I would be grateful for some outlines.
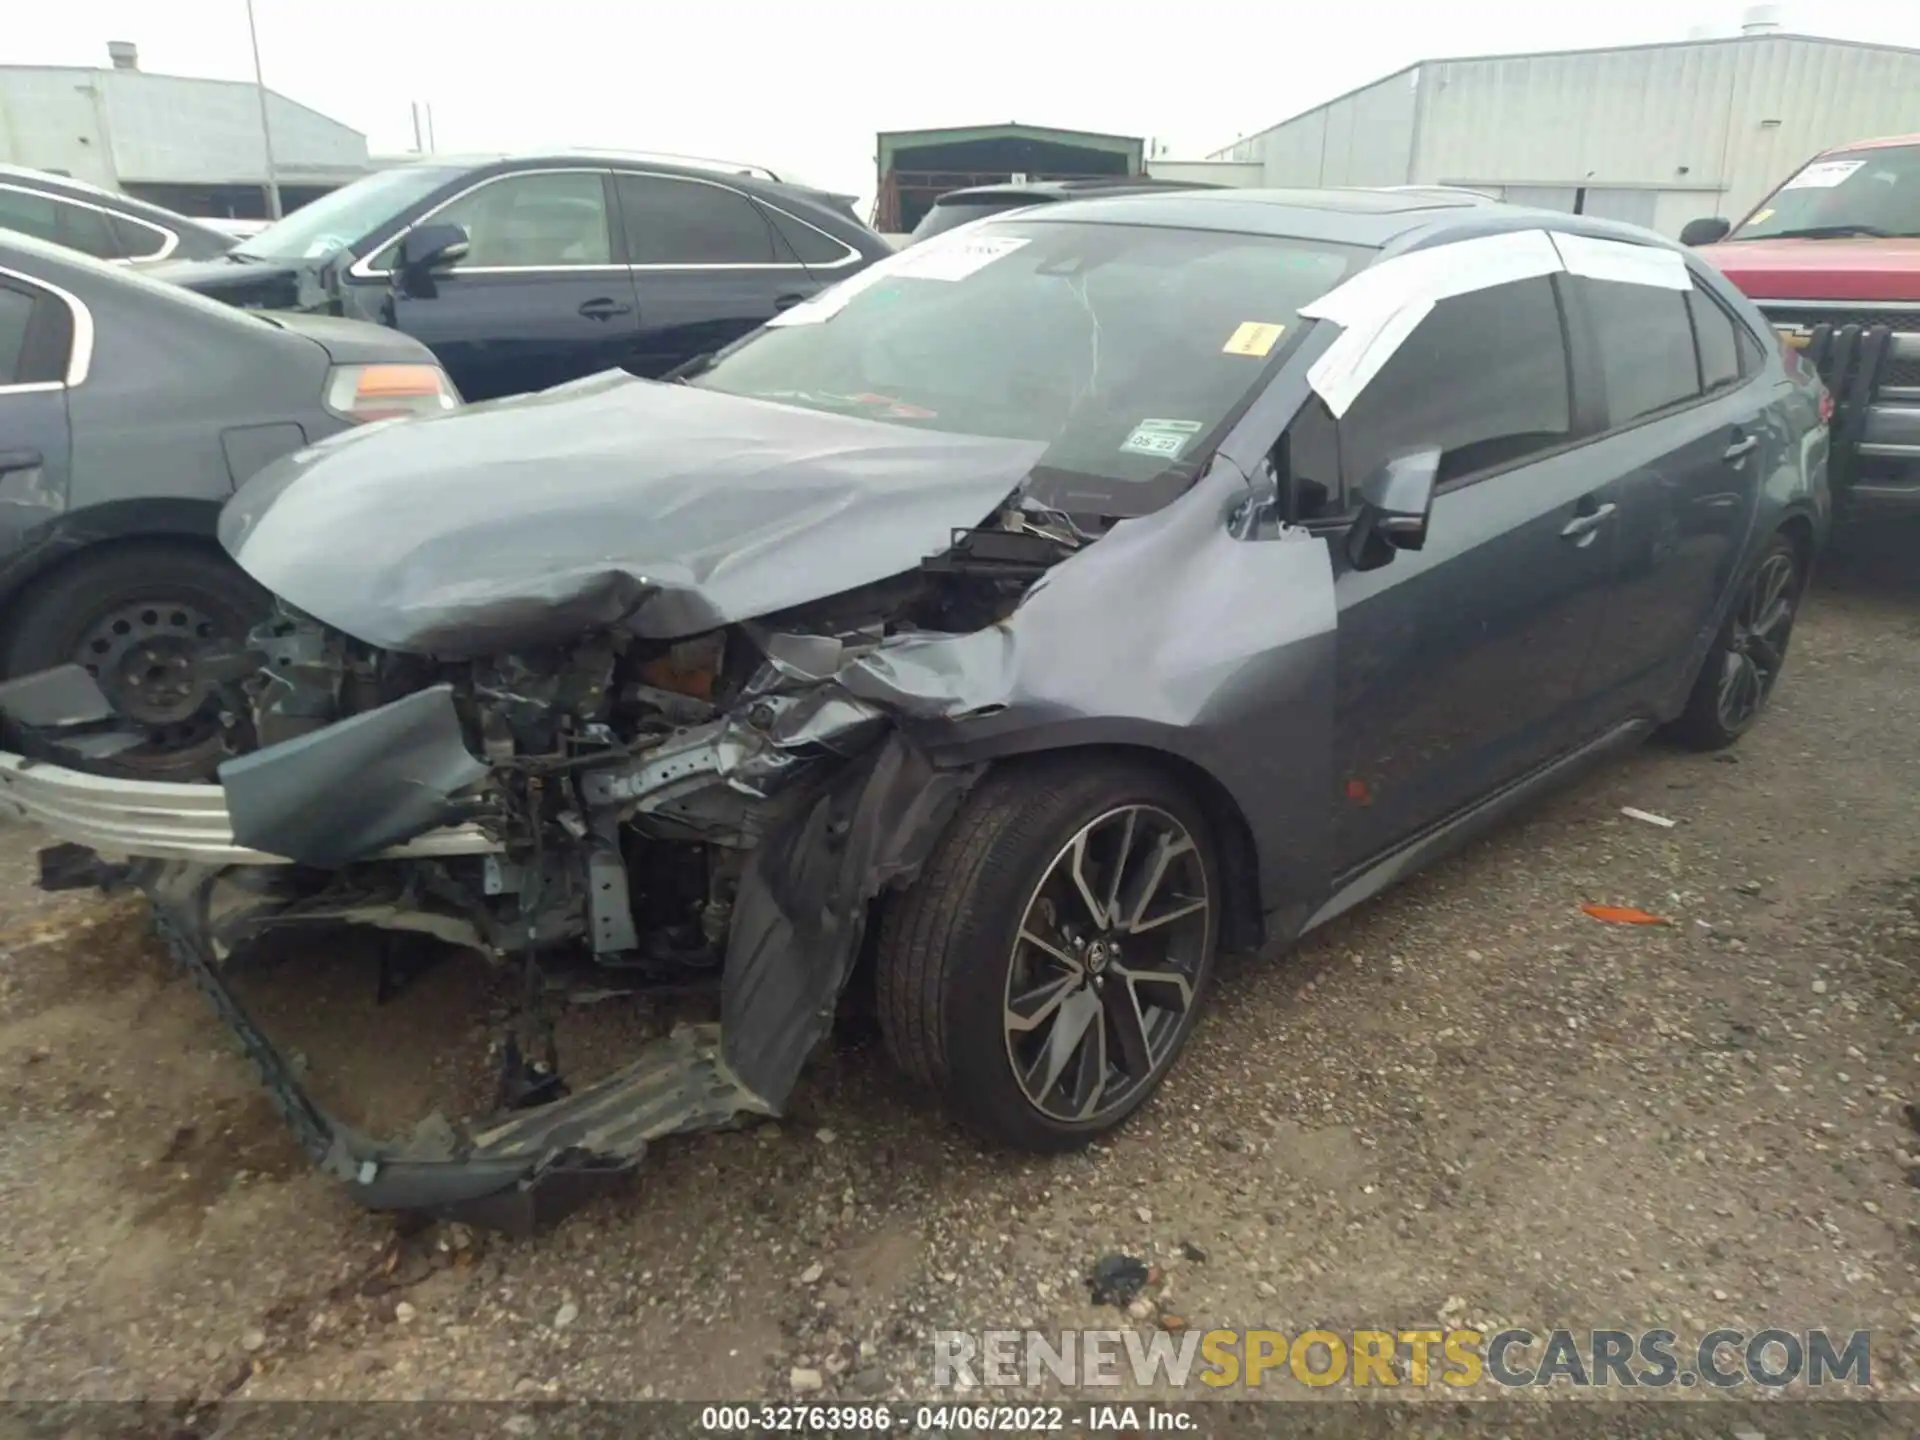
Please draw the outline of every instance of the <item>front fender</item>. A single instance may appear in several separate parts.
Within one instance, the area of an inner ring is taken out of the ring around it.
[[[1330,552],[1326,540],[1289,530],[1272,539],[1235,539],[1212,506],[1182,503],[1143,521],[1127,522],[1051,573],[1004,624],[962,636],[908,636],[886,644],[839,674],[846,690],[896,715],[928,752],[950,763],[975,763],[1073,746],[1136,746],[1174,756],[1208,776],[1247,824],[1262,912],[1277,931],[1297,906],[1310,910],[1326,897],[1332,878],[1332,738],[1337,620]]]

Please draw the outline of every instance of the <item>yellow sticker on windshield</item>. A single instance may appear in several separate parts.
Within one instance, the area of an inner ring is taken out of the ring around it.
[[[1774,208],[1768,207],[1756,212],[1748,218],[1746,225],[1754,225],[1762,223],[1773,216],[1775,212]]]
[[[1223,347],[1223,353],[1254,357],[1266,357],[1285,332],[1285,325],[1250,321],[1241,324],[1233,333]]]

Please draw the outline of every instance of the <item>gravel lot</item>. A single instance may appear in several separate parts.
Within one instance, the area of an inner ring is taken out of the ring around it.
[[[932,1329],[1135,1324],[1090,1302],[1081,1277],[1104,1251],[1145,1255],[1165,1267],[1157,1304],[1196,1328],[1478,1325],[1873,1329],[1875,1386],[1888,1397],[1920,1395],[1920,1237],[1910,1173],[1920,1008],[1920,529],[1875,527],[1842,538],[1803,617],[1773,711],[1731,757],[1648,748],[1285,954],[1232,960],[1211,1012],[1161,1098],[1109,1146],[1050,1162],[991,1154],[901,1092],[875,1039],[850,1034],[812,1074],[785,1122],[659,1146],[635,1189],[526,1242],[433,1227],[408,1233],[357,1210],[309,1171],[202,1002],[147,938],[139,904],[30,890],[32,834],[0,826],[0,1385],[5,1398],[783,1397],[817,1370],[824,1398],[928,1395]],[[473,1023],[436,983],[375,1011],[363,956],[299,956],[259,977],[249,995],[270,1022],[292,1027],[318,1081],[378,1119],[474,1079],[433,1059]],[[1605,925],[1580,912],[1585,901],[1640,906],[1673,920],[1661,929]],[[637,1017],[607,1009],[580,1019],[607,1044]],[[1674,818],[1671,830],[1621,816],[1623,804]]]

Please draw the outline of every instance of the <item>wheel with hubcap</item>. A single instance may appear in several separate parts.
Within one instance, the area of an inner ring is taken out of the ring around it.
[[[1776,535],[1741,588],[1721,632],[1707,654],[1684,712],[1671,728],[1677,739],[1695,748],[1709,750],[1728,747],[1750,729],[1763,710],[1782,672],[1805,577],[1801,552],[1791,536]]]
[[[209,779],[223,752],[217,699],[201,668],[208,649],[241,640],[266,607],[265,595],[229,561],[204,548],[159,541],[128,544],[78,558],[23,594],[6,640],[0,672],[11,679],[70,662],[82,666],[98,682],[118,716],[142,732],[142,743],[87,767],[98,771],[149,780]]]
[[[1118,1126],[1156,1090],[1190,1033],[1210,981],[1219,925],[1219,873],[1205,818],[1177,786],[1152,769],[1096,760],[1030,761],[989,777],[963,807],[914,886],[888,904],[882,918],[876,980],[883,1033],[901,1068],[938,1091],[960,1119],[987,1137],[1020,1149],[1050,1151],[1078,1146]]]

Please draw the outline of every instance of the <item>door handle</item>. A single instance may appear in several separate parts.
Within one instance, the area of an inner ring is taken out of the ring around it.
[[[44,456],[40,450],[27,447],[0,449],[0,474],[41,468],[44,463]]]
[[[1615,513],[1617,506],[1612,501],[1597,505],[1591,510],[1578,514],[1565,525],[1559,533],[1562,538],[1572,539],[1579,545],[1590,543],[1593,533]]]
[[[602,320],[632,313],[632,306],[607,297],[600,297],[583,302],[579,307],[578,313],[585,318]]]
[[[1759,446],[1759,440],[1757,436],[1748,435],[1732,444],[1723,452],[1723,459],[1732,464],[1737,464]]]
[[[783,312],[803,302],[807,297],[801,294],[785,294],[776,298],[774,302],[774,308],[776,312]]]

